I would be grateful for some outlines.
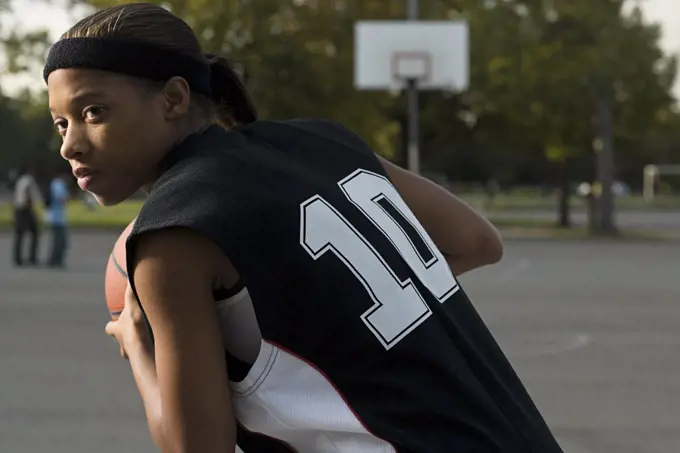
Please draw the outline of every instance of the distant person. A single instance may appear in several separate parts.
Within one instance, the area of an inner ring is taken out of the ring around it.
[[[28,260],[28,264],[33,265],[38,265],[37,255],[39,240],[38,224],[35,209],[35,207],[43,203],[43,198],[32,171],[29,167],[25,167],[20,170],[14,186],[13,209],[14,207],[14,230],[13,261],[16,266],[22,266],[26,264],[23,258],[23,239],[27,232],[30,236],[30,243]]]
[[[48,265],[52,267],[64,267],[67,247],[67,238],[68,228],[66,214],[66,209],[69,198],[69,194],[67,186],[67,175],[59,175],[52,180],[50,184],[50,200],[47,209],[47,223],[50,225],[52,237],[51,250],[48,261]]]

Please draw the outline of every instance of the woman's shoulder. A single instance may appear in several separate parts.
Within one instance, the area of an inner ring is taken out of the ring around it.
[[[292,118],[283,120],[260,120],[244,126],[243,130],[252,130],[259,131],[265,129],[271,129],[278,132],[284,131],[310,133],[320,134],[324,135],[329,134],[333,135],[338,134],[342,135],[353,134],[344,126],[340,123],[326,118]]]
[[[287,120],[271,121],[260,121],[247,125],[244,130],[267,140],[271,143],[276,143],[282,146],[290,145],[299,142],[320,144],[331,144],[346,149],[356,150],[363,154],[373,154],[372,150],[366,142],[344,125],[333,120],[321,118],[296,118]]]

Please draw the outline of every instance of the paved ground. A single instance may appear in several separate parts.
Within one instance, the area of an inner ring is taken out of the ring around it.
[[[670,231],[680,231],[680,210],[620,210],[616,215],[615,219],[618,227],[624,230],[634,230],[657,231],[661,232]],[[556,221],[557,217],[556,210],[551,211],[541,210],[510,210],[506,211],[490,211],[490,217],[494,219],[526,221],[530,220],[550,222]],[[571,216],[571,220],[575,226],[586,226],[588,223],[587,213],[583,211],[574,211]]]
[[[667,453],[680,451],[680,286],[680,243],[620,243],[520,241],[508,243],[506,256],[500,265],[468,275],[461,280],[527,385],[567,453]],[[0,258],[0,452],[23,453],[154,453],[146,431],[140,406],[126,363],[117,357],[117,347],[102,332],[107,317],[102,294],[103,269],[114,235],[83,233],[75,238],[70,271],[15,270]],[[0,255],[9,255],[9,237],[0,234]]]

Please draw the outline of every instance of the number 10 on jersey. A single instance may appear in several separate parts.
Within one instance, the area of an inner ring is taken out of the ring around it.
[[[431,311],[421,294],[410,278],[400,279],[373,245],[333,206],[318,194],[300,204],[301,220],[300,243],[315,261],[329,251],[339,258],[363,285],[374,304],[361,317],[366,325],[386,349],[390,349],[431,315]],[[358,170],[337,183],[348,201],[358,208],[392,244],[422,283],[440,303],[460,289],[445,259],[387,178],[365,170]]]

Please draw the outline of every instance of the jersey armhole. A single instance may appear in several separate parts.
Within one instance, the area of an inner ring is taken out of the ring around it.
[[[137,292],[134,280],[134,270],[133,255],[135,244],[141,236],[152,233],[172,228],[178,228],[190,230],[208,239],[223,252],[227,259],[231,259],[224,245],[218,242],[218,238],[212,236],[205,230],[192,225],[184,225],[180,224],[172,225],[167,225],[156,228],[145,228],[142,226],[139,230],[136,223],[126,241],[126,260],[127,278],[133,293],[139,302],[140,308],[145,318],[145,322],[152,344],[154,343],[154,338],[152,330],[145,312],[144,306]],[[211,288],[214,299],[218,294],[221,299],[215,299],[216,302],[233,296],[239,293],[245,286],[243,278],[237,268],[239,275],[239,279],[235,285],[227,289],[224,289],[217,293]]]
[[[242,277],[239,274],[239,279],[236,284],[228,288],[218,288],[213,290],[213,295],[216,302],[220,302],[235,296],[239,293],[245,288],[245,284]]]

